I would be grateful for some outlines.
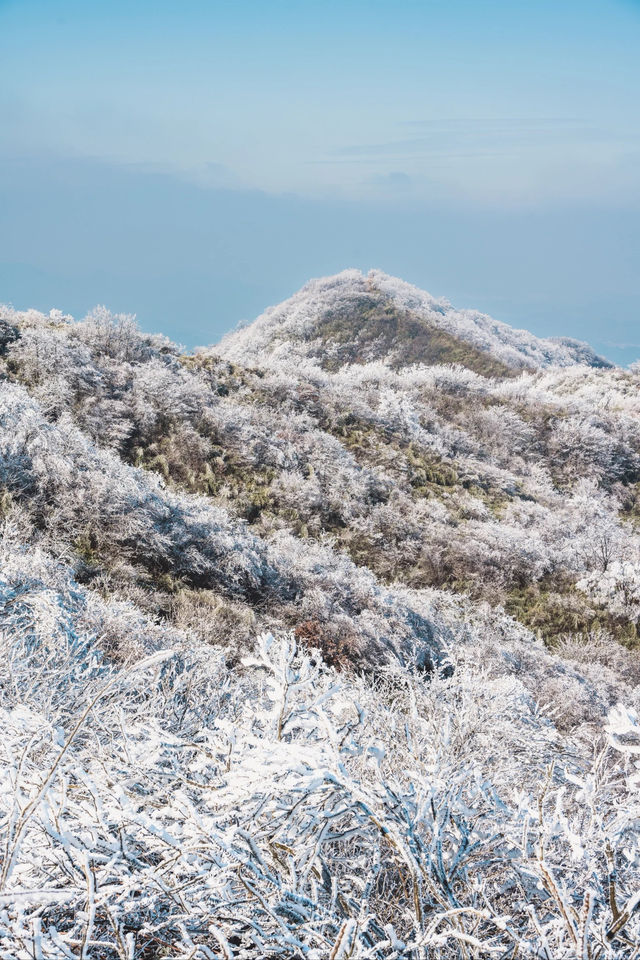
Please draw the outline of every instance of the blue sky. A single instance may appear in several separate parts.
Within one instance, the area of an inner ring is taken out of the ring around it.
[[[381,267],[464,306],[474,306],[539,333],[581,336],[621,363],[640,356],[640,2],[613,0],[510,2],[402,0],[178,2],[0,0],[0,300],[81,313],[97,302],[137,314],[144,328],[163,330],[188,345],[215,341],[227,329],[294,291],[306,279],[350,266]]]

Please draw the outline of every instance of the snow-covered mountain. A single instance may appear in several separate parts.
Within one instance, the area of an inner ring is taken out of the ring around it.
[[[395,366],[426,362],[460,362],[479,372],[500,373],[500,365],[515,370],[582,364],[604,368],[614,366],[595,353],[588,345],[569,338],[541,339],[524,330],[518,330],[477,311],[454,308],[447,300],[434,298],[416,287],[376,270],[364,274],[356,270],[347,270],[335,276],[313,280],[287,301],[266,311],[254,323],[227,336],[219,348],[223,356],[245,362],[268,362],[269,355],[291,352],[316,357],[325,365],[338,362],[365,362],[385,357]]]
[[[482,960],[487,956],[632,960],[640,940],[640,659],[640,371],[614,368],[574,341],[545,341],[440,301],[380,273],[348,272],[310,285],[216,347],[189,352],[100,307],[79,323],[61,312],[0,310],[0,710],[4,734],[0,774],[0,960],[210,960],[214,958]]]

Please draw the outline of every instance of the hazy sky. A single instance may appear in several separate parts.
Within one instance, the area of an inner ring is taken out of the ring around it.
[[[322,2],[111,0],[0,0],[0,300],[81,313],[97,302],[137,314],[144,328],[161,330],[189,345],[216,340],[225,330],[296,290],[307,278],[351,266],[380,267],[464,306],[474,306],[539,333],[581,336],[619,362],[640,357],[640,0],[494,0],[326,0]]]

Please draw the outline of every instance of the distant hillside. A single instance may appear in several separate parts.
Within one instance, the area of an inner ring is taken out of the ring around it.
[[[98,308],[78,323],[64,313],[0,309],[0,648],[5,666],[0,692],[4,745],[0,769],[0,960],[210,960],[217,959],[483,960],[484,956],[632,960],[640,940],[640,822],[638,752],[640,734],[640,372],[612,366],[576,341],[539,339],[471,311],[459,311],[383,274],[348,272],[312,284],[217,345],[187,353],[164,337],[142,334],[132,319]]]
[[[395,368],[417,363],[457,363],[486,376],[504,376],[521,369],[579,364],[607,368],[614,366],[595,353],[588,345],[568,338],[540,339],[523,330],[516,330],[477,311],[456,309],[446,300],[437,300],[415,287],[377,271],[364,275],[356,270],[348,270],[335,276],[312,281],[283,304],[269,309],[251,325],[226,337],[220,347],[223,356],[250,362],[285,349],[316,358],[324,366],[332,370],[345,363],[362,363],[384,358]]]

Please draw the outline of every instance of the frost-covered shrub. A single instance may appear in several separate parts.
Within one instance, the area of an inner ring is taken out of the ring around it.
[[[577,743],[570,752],[547,717],[536,709],[517,680],[492,679],[480,667],[460,669],[454,679],[429,684],[396,669],[382,673],[375,684],[338,676],[289,637],[262,636],[241,670],[229,674],[224,655],[175,635],[173,645],[116,670],[95,646],[95,636],[77,627],[79,612],[91,626],[90,601],[65,578],[64,570],[43,558],[36,580],[21,581],[21,560],[7,555],[9,579],[0,583],[3,654],[7,667],[0,695],[4,740],[0,810],[3,856],[0,878],[0,956],[7,960],[165,956],[178,958],[327,956],[472,958],[493,955],[631,957],[638,935],[640,729],[634,710],[616,706],[593,756]],[[127,630],[127,615],[113,611]]]
[[[633,621],[638,621],[640,617],[640,562],[631,560],[616,560],[607,565],[606,570],[598,570],[592,571],[578,582],[578,587],[586,592],[598,602]]]

